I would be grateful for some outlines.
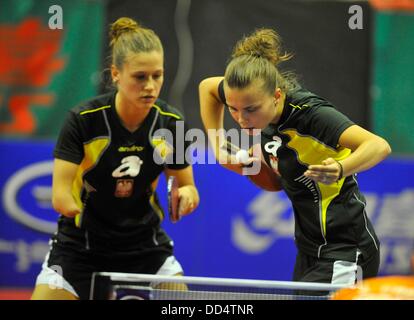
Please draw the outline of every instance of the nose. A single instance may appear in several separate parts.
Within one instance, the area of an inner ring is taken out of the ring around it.
[[[144,90],[148,91],[152,91],[155,87],[155,85],[154,81],[151,77],[147,80],[149,81],[146,81],[144,86]]]
[[[239,114],[238,123],[239,123],[241,127],[247,127],[249,122],[249,120],[247,114],[244,112],[240,112]]]

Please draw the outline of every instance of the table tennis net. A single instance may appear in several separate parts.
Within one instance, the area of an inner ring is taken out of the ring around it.
[[[199,277],[181,277],[138,274],[114,273],[95,273],[93,276],[90,299],[129,300],[324,300],[329,299],[332,293],[345,286],[319,283],[314,283],[279,281],[252,280],[242,279],[217,278]]]

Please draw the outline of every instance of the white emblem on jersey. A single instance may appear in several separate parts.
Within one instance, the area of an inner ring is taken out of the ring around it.
[[[137,156],[130,156],[123,158],[121,161],[122,164],[117,168],[113,171],[112,176],[115,178],[120,178],[126,176],[135,177],[139,174],[143,161]]]
[[[281,146],[282,142],[281,138],[277,136],[273,136],[273,141],[268,142],[264,145],[264,149],[269,155],[269,163],[273,170],[276,174],[280,175],[278,168],[278,162],[277,151],[280,146]]]
[[[281,138],[277,136],[274,136],[273,139],[274,141],[269,142],[265,144],[264,148],[266,152],[271,154],[275,157],[277,157],[277,151],[280,146],[281,146],[282,142]]]

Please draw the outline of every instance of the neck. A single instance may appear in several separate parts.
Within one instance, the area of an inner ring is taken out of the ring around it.
[[[275,115],[272,121],[270,122],[273,124],[277,124],[279,121],[283,112],[286,95],[285,93],[282,93],[276,105],[275,111]]]
[[[129,102],[124,100],[118,91],[115,98],[115,108],[123,126],[127,129],[132,132],[136,131],[139,128],[151,109],[151,108],[145,109],[147,108],[141,108]]]

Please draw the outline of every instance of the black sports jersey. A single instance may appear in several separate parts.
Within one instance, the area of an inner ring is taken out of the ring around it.
[[[139,128],[133,134],[123,126],[115,108],[115,93],[110,93],[95,98],[71,110],[59,137],[54,153],[55,158],[66,160],[79,165],[72,190],[73,196],[82,211],[75,220],[62,216],[59,220],[59,230],[58,237],[81,238],[89,237],[96,247],[102,247],[143,248],[171,241],[167,235],[159,230],[160,221],[165,217],[158,203],[157,197],[151,185],[165,168],[182,169],[188,166],[183,158],[181,164],[173,163],[167,164],[154,161],[172,156],[175,160],[174,142],[159,133],[161,129],[168,129],[175,138],[176,124],[184,119],[178,111],[159,99],[155,103]],[[185,143],[183,134],[179,143]]]
[[[291,201],[295,217],[295,240],[299,249],[312,256],[326,258],[355,260],[357,249],[368,255],[379,249],[379,242],[365,211],[366,202],[364,196],[360,193],[355,175],[344,178],[337,182],[330,185],[318,183],[303,175],[309,165],[318,164],[330,157],[339,161],[350,155],[351,151],[338,145],[339,138],[343,131],[354,124],[347,117],[336,110],[330,102],[302,88],[298,88],[286,95],[283,112],[277,125],[271,124],[261,132],[262,152],[266,162],[279,176],[284,190]],[[218,87],[221,98],[225,104],[223,82]]]

